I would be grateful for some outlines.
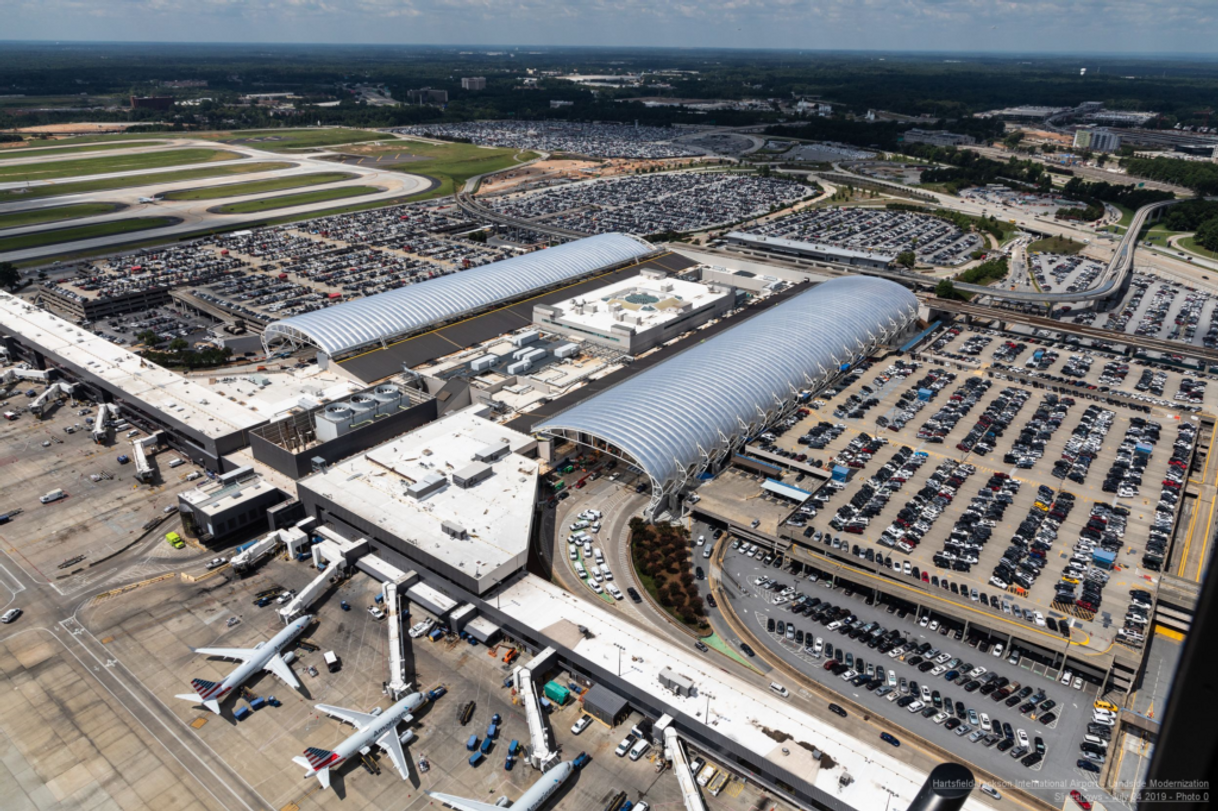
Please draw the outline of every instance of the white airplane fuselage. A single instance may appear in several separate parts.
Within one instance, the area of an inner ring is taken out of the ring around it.
[[[254,655],[243,662],[220,682],[200,692],[200,698],[206,702],[211,701],[217,702],[239,687],[252,676],[263,671],[271,657],[279,655],[294,642],[294,641],[313,620],[313,615],[305,615],[291,623],[269,640],[256,646]]]
[[[377,716],[374,721],[353,733],[332,750],[334,756],[314,769],[314,772],[327,768],[335,768],[362,749],[375,743],[382,735],[393,729],[407,717],[425,703],[425,697],[419,693],[414,693],[405,697]]]

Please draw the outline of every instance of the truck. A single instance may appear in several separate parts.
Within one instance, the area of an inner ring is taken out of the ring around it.
[[[718,771],[716,767],[710,764],[706,764],[696,778],[697,783],[705,788],[714,777]]]
[[[323,658],[329,671],[333,673],[339,671],[341,667],[341,662],[333,650],[324,653]]]
[[[48,504],[66,498],[66,493],[61,489],[54,489],[43,495],[39,499],[42,504]]]
[[[179,534],[175,532],[168,532],[165,537],[166,542],[176,549],[181,549],[185,546],[184,542]]]
[[[707,785],[708,790],[712,796],[718,796],[729,781],[729,774],[725,771],[719,771],[711,779]]]

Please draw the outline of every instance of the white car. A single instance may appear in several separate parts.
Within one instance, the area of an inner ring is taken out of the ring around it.
[[[1063,672],[1060,678],[1060,683],[1064,685],[1069,686],[1071,682],[1073,674],[1071,670],[1067,669],[1063,671]]]
[[[933,632],[938,630],[939,626],[939,622],[936,620],[929,622],[928,630]]]
[[[592,717],[589,715],[582,715],[571,728],[571,732],[576,735],[582,733],[592,722]]]
[[[381,619],[386,616],[384,612],[378,607],[374,605],[369,607],[369,613],[376,619]]]
[[[995,657],[1001,657],[1004,649],[1003,643],[996,643],[992,649],[991,654]]]
[[[932,721],[936,724],[941,724],[948,718],[948,714],[944,711],[940,711],[934,717],[933,715]]]
[[[927,627],[930,621],[929,614],[923,616],[919,621],[919,627]]]
[[[982,729],[986,732],[990,732],[992,728],[991,721],[987,713],[980,713],[980,725]]]
[[[1022,729],[1018,729],[1016,731],[1016,735],[1020,747],[1027,748],[1029,747],[1029,739],[1027,733]]]
[[[1073,680],[1072,687],[1077,690],[1081,690],[1083,686],[1083,680],[1081,676],[1076,675]]]
[[[909,704],[906,708],[908,712],[912,714],[920,711],[926,706],[923,702],[916,700]]]
[[[5,612],[0,618],[0,622],[7,624],[11,623],[17,619],[22,613],[22,609],[18,608],[12,608]]]

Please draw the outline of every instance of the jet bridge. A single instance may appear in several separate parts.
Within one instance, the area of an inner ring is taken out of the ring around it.
[[[94,442],[98,444],[104,444],[109,438],[111,429],[107,426],[107,422],[112,419],[118,419],[119,410],[115,404],[104,403],[98,406],[97,415],[92,430],[92,437]]]
[[[78,384],[61,381],[50,385],[29,405],[30,412],[41,417],[45,408],[60,397],[70,397],[76,388]]]
[[[670,723],[663,726],[665,756],[670,761],[674,773],[677,777],[683,800],[687,811],[707,811],[696,782],[696,776],[691,773],[683,744],[674,726]]]
[[[147,449],[157,446],[160,440],[160,432],[155,433],[132,441],[134,462],[136,467],[136,478],[143,483],[153,483],[155,471],[147,454]]]
[[[551,746],[550,735],[545,723],[533,676],[534,672],[542,672],[542,667],[547,666],[556,653],[552,648],[546,648],[541,652],[527,665],[517,668],[515,673],[517,689],[526,711],[526,716],[532,744],[529,762],[534,768],[545,771],[557,764],[560,756]]]

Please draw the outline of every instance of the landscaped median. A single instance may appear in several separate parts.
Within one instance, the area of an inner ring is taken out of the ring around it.
[[[0,182],[14,182],[52,180],[99,174],[107,174],[203,163],[234,160],[245,157],[238,153],[226,150],[199,148],[170,149],[127,154],[26,163],[0,164]]]
[[[333,200],[364,196],[381,192],[381,188],[366,186],[347,186],[308,192],[258,199],[214,207],[208,211],[218,214],[235,214],[258,213],[272,210],[288,208]]]
[[[320,172],[285,176],[274,178],[210,186],[169,192],[159,195],[160,199],[177,201],[182,200],[197,200],[218,199],[267,193],[338,182],[358,178],[356,174],[344,172]]]
[[[295,164],[284,162],[266,162],[211,166],[173,172],[153,173],[60,183],[50,183],[0,191],[0,202],[95,192],[196,180],[235,175],[275,171],[293,167]]]
[[[126,206],[114,203],[86,203],[74,205],[57,206],[18,211],[0,214],[0,229],[9,229],[107,214],[120,210]]]
[[[165,227],[180,222],[179,218],[169,217],[144,217],[115,220],[81,226],[45,230],[0,238],[0,253],[74,242],[131,232],[135,232]]]

